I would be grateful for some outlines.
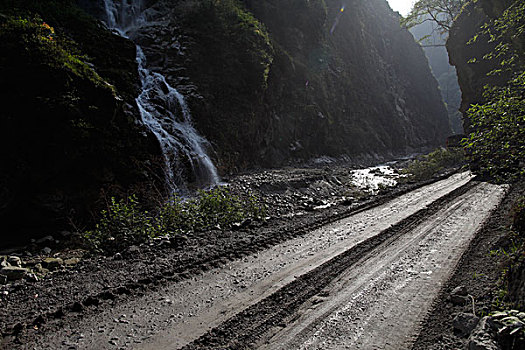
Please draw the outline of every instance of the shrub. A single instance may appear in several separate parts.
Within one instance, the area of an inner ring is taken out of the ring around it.
[[[204,231],[212,228],[225,229],[231,228],[233,224],[249,219],[261,220],[265,214],[265,208],[255,196],[249,196],[245,201],[224,188],[217,188],[209,191],[199,191],[195,198],[184,200],[175,195],[157,210],[155,216],[141,209],[135,196],[131,196],[126,201],[113,199],[112,197],[107,210],[102,211],[100,220],[93,230],[87,231],[84,235],[88,248],[98,253],[113,253],[130,245],[143,243],[151,238],[159,236],[172,236],[185,233]]]
[[[99,223],[95,227],[95,229],[84,234],[88,247],[97,252],[113,253],[119,250],[119,248],[144,242],[149,239],[159,234],[159,230],[154,219],[145,211],[140,210],[139,204],[135,196],[130,196],[126,201],[122,200],[118,201],[112,197],[107,209],[102,211],[102,216]]]
[[[463,150],[459,149],[455,149],[449,150],[440,148],[411,162],[408,166],[400,172],[407,175],[406,180],[413,181],[423,181],[431,178],[446,168],[451,168],[463,165],[465,160],[464,159]]]

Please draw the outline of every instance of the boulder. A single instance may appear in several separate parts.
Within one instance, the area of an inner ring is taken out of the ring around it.
[[[497,328],[492,321],[490,317],[487,316],[482,318],[472,332],[469,338],[468,347],[469,350],[501,350],[495,339],[495,335],[497,331]]]
[[[6,276],[8,281],[13,281],[23,279],[26,274],[30,272],[28,269],[14,266],[7,266],[9,267],[5,267],[0,270],[0,274]]]
[[[480,319],[475,315],[471,313],[460,313],[453,319],[453,325],[454,329],[460,332],[464,336],[469,335],[474,329],[478,323]]]

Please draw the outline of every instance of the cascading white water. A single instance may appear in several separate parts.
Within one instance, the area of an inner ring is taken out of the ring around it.
[[[136,101],[141,113],[142,122],[155,134],[161,146],[165,160],[167,182],[172,191],[180,190],[184,183],[176,169],[180,169],[181,158],[186,157],[191,165],[192,171],[199,186],[209,186],[218,184],[220,180],[215,167],[205,150],[208,143],[193,127],[190,112],[184,98],[176,89],[169,85],[164,76],[158,73],[150,71],[147,67],[146,57],[141,47],[136,45],[140,79],[142,84],[142,90]],[[137,30],[147,22],[143,14],[142,0],[125,0],[121,1],[109,0],[104,0],[108,27],[116,31],[122,36],[132,39]]]

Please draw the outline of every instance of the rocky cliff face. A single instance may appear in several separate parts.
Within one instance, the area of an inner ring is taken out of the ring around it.
[[[109,196],[119,194],[124,195],[129,191],[147,193],[155,187],[162,191],[161,170],[159,164],[160,151],[154,139],[137,123],[138,113],[134,100],[138,90],[138,77],[134,44],[112,34],[67,1],[58,0],[48,2],[0,1],[0,67],[2,108],[0,112],[0,158],[3,162],[0,177],[0,220],[2,224],[0,246],[26,241],[28,237],[46,235],[68,227],[71,220],[81,227],[101,209]]]
[[[213,156],[224,172],[258,165],[276,166],[295,159],[306,159],[320,155],[402,154],[442,144],[449,133],[447,114],[423,53],[410,34],[399,27],[398,17],[390,9],[385,0],[279,0],[220,0],[142,0],[142,8],[149,22],[132,39],[143,47],[151,70],[160,72],[187,97],[197,129],[211,141],[216,152]],[[134,44],[110,32],[80,9],[102,20],[104,1],[67,0],[31,1],[0,0],[0,75],[2,79],[0,90],[4,108],[0,111],[2,172],[0,180],[2,230],[12,238],[19,232],[44,235],[66,225],[71,218],[77,223],[88,222],[109,196],[136,193],[164,196],[161,154],[159,144],[141,123],[136,101],[140,88]]]
[[[493,75],[487,74],[497,68],[500,63],[496,60],[488,60],[483,58],[488,54],[494,51],[498,43],[492,41],[485,35],[479,35],[478,40],[469,43],[476,35],[480,34],[483,25],[491,19],[498,17],[513,1],[509,0],[485,0],[469,3],[463,10],[451,29],[447,45],[447,50],[449,54],[450,63],[456,67],[458,79],[462,94],[460,111],[464,114],[464,126],[466,131],[470,132],[469,120],[465,118],[465,113],[471,105],[484,102],[483,94],[484,88],[487,84],[494,86],[503,85],[509,78],[509,74]]]
[[[408,32],[400,29],[397,15],[393,13],[384,0],[365,1],[357,0],[341,1],[305,0],[261,1],[196,1],[179,0],[151,2],[148,11],[151,19],[159,25],[146,27],[137,39],[146,50],[148,60],[154,68],[166,73],[171,83],[187,93],[198,129],[214,144],[220,164],[225,169],[254,165],[278,165],[291,159],[305,159],[318,155],[345,155],[407,153],[421,148],[440,145],[450,132],[445,109],[434,78],[431,74],[424,54]]]

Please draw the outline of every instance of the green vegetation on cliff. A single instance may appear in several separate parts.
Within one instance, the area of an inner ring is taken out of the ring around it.
[[[464,143],[470,160],[475,170],[482,174],[490,176],[501,181],[515,180],[525,177],[525,74],[523,65],[525,36],[525,4],[520,1],[516,1],[499,16],[483,25],[480,32],[471,40],[470,44],[474,44],[478,40],[486,38],[496,45],[493,50],[485,54],[483,60],[493,60],[495,68],[487,74],[491,76],[511,76],[505,83],[499,81],[495,84],[485,86],[484,103],[474,105],[467,111],[466,116],[470,122],[472,132]],[[472,59],[470,63],[475,64],[477,59]]]

